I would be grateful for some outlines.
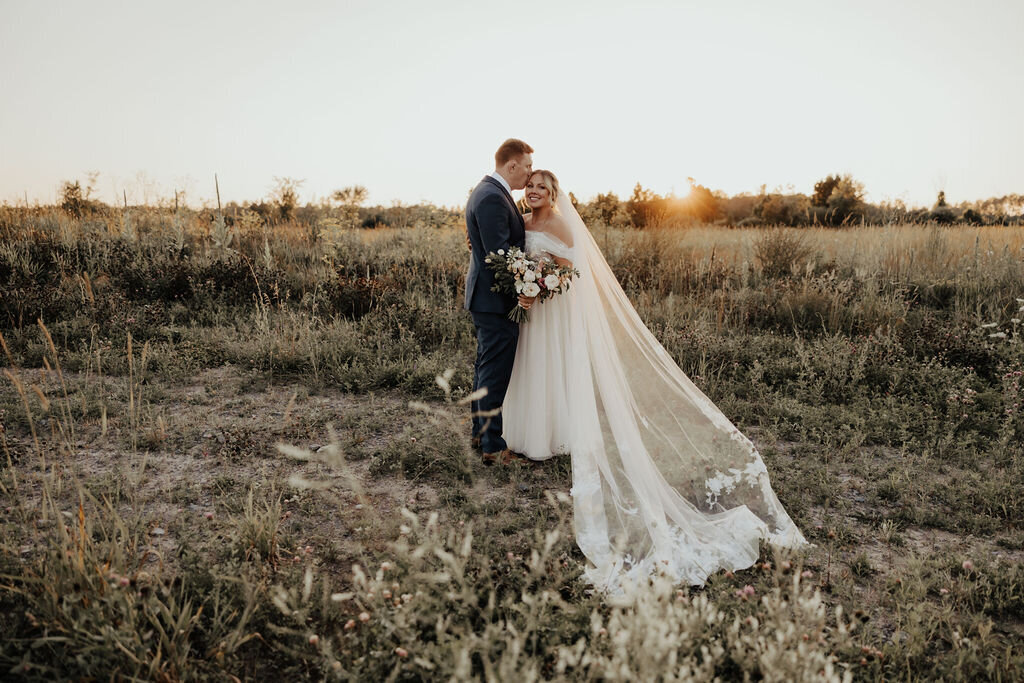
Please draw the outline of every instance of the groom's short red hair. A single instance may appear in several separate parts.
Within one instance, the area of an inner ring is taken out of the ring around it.
[[[532,147],[523,141],[518,139],[511,138],[503,142],[495,154],[496,167],[504,166],[508,161],[526,154],[532,154],[534,151]]]

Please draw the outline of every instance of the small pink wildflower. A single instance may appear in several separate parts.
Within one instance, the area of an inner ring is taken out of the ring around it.
[[[757,591],[752,586],[748,584],[741,589],[735,590],[735,596],[743,600],[747,600],[749,596],[753,596]]]

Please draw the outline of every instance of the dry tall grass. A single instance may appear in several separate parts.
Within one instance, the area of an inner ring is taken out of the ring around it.
[[[533,471],[486,471],[472,457],[462,429],[475,340],[460,301],[466,246],[459,226],[347,231],[295,222],[272,229],[255,221],[217,228],[204,214],[140,209],[76,220],[54,210],[22,211],[0,206],[0,330],[4,343],[4,381],[0,387],[0,496],[4,514],[0,535],[0,664],[21,679],[138,678],[162,680],[305,677],[345,680],[553,679],[560,680],[742,679],[791,680],[1013,680],[1020,668],[1024,494],[1023,350],[1018,332],[1024,295],[1024,234],[1019,228],[896,226],[772,231],[712,228],[617,230],[594,225],[594,235],[641,315],[681,366],[759,444],[780,497],[817,548],[797,558],[765,554],[752,571],[716,576],[701,590],[657,581],[632,604],[613,605],[586,591],[564,496],[572,477],[564,461]],[[254,405],[277,386],[290,398],[256,415]],[[226,388],[239,367],[252,374],[239,389]],[[179,461],[197,481],[174,476]]]

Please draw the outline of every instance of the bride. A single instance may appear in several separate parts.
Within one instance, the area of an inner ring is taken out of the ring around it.
[[[526,253],[576,267],[580,273],[568,291],[531,308],[529,321],[522,324],[511,379],[502,409],[505,440],[509,448],[533,460],[545,460],[557,454],[571,454],[576,542],[589,562],[585,576],[596,588],[617,593],[660,571],[678,581],[700,586],[715,571],[745,569],[757,561],[760,538],[784,547],[798,547],[808,543],[773,493],[764,463],[754,446],[683,373],[637,315],[590,233],[551,171],[534,171],[525,187],[525,199],[532,212],[526,218]]]

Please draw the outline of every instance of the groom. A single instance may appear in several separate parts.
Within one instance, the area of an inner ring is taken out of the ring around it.
[[[511,375],[519,333],[519,325],[508,319],[507,315],[517,302],[513,296],[491,291],[494,281],[493,272],[485,265],[486,254],[514,246],[524,249],[525,237],[524,222],[510,191],[524,189],[532,169],[532,147],[519,139],[507,139],[495,153],[495,171],[482,179],[470,195],[465,212],[471,255],[465,290],[465,309],[470,310],[476,331],[478,344],[474,372],[473,392],[481,388],[487,388],[487,394],[472,403],[473,421],[473,443],[482,450],[485,465],[497,462],[508,464],[516,457],[508,448],[502,436],[501,408]]]

